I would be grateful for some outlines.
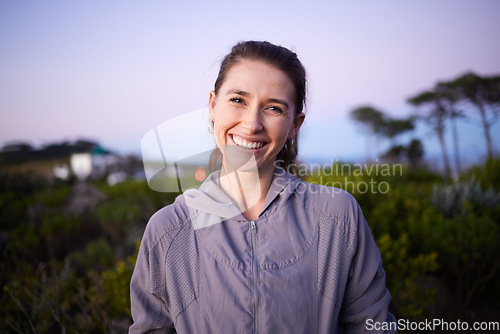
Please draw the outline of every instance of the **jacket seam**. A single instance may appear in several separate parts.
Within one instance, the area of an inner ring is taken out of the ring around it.
[[[325,214],[325,213],[320,211],[312,205],[308,203],[306,203],[304,199],[301,199],[302,202],[305,209],[314,213],[320,217],[318,218],[335,219],[341,219],[345,222],[349,220],[347,216],[347,214],[333,213],[329,214]]]
[[[167,290],[166,276],[162,278],[160,288],[160,292],[158,296],[157,292],[154,287],[153,283],[150,278],[151,293],[159,298],[164,304],[167,308],[171,307],[169,300],[164,299],[161,292]],[[167,244],[166,246],[166,250],[163,255],[162,253],[163,262],[166,262],[168,250],[171,246],[172,242],[179,233],[181,229],[180,228],[177,232]],[[165,233],[150,251],[148,251],[148,260],[150,256],[150,255],[155,253],[156,249],[158,248],[161,242],[162,241],[169,235]],[[174,233],[175,230],[170,231]]]
[[[190,218],[185,218],[187,219],[182,220],[178,226],[171,227],[170,229],[165,230],[161,236],[153,243],[150,249],[150,252],[153,252],[163,240],[165,238],[171,235],[172,235],[173,232],[177,231],[177,234],[171,239],[173,240],[181,229],[184,228],[184,227],[187,220],[190,220]]]
[[[282,261],[277,264],[272,263],[264,264],[259,268],[262,270],[277,269],[277,270],[289,267],[293,265],[298,262],[305,257],[305,255],[309,252],[313,245],[319,230],[319,225],[315,223],[314,227],[314,231],[311,233],[311,237],[306,241],[305,246],[301,249],[297,255],[286,261]],[[265,220],[263,219],[269,220],[273,215],[278,213],[281,209],[286,208],[286,204],[295,196],[296,198],[296,194],[294,191],[285,201],[276,207],[273,211],[269,211],[267,215],[261,217],[256,221]],[[292,182],[290,181],[284,189],[288,188]],[[300,199],[302,203],[303,203],[303,199]]]
[[[198,295],[190,301],[190,302],[185,305],[182,305],[181,309],[177,314],[175,317],[175,322],[177,322],[178,317],[189,308],[190,305],[194,302],[199,299],[199,295]]]
[[[205,241],[204,237],[201,235],[199,235],[198,239],[200,243],[204,246],[204,248],[207,252],[209,254],[216,260],[229,267],[230,268],[239,270],[242,272],[249,272],[249,270],[245,270],[242,263],[238,262],[230,262],[224,259],[218,255],[211,251],[210,247],[207,247],[207,243]]]
[[[308,254],[317,238],[319,229],[317,224],[315,224],[314,230],[310,239],[306,242],[305,246],[297,255],[286,261],[283,261],[277,264],[273,263],[263,264],[260,269],[263,270],[275,269],[276,270],[283,269],[291,266],[301,261]]]

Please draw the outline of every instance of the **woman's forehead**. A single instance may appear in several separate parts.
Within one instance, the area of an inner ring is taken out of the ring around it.
[[[282,98],[292,98],[294,94],[294,87],[292,82],[284,72],[277,68],[269,64],[262,61],[246,60],[242,60],[232,66],[227,75],[221,87],[223,94],[230,94],[237,91],[244,92],[248,95],[259,94],[267,94],[276,95]]]

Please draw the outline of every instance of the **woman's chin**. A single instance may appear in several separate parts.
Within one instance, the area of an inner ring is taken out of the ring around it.
[[[244,171],[257,171],[258,169],[257,163],[254,151],[252,150],[242,148],[235,145],[226,145],[223,149],[223,154],[226,167],[231,171],[233,170]]]

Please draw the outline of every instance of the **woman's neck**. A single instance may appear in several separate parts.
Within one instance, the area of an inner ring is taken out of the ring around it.
[[[256,220],[262,211],[265,201],[268,192],[273,178],[274,170],[266,169],[268,170],[258,170],[257,168],[250,170],[241,170],[235,169],[231,170],[224,166],[221,172],[220,179],[220,183],[221,187],[237,206],[240,211],[247,220]]]

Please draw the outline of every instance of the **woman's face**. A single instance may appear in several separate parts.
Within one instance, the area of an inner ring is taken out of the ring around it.
[[[262,61],[242,60],[230,68],[216,96],[213,90],[210,95],[209,105],[210,115],[214,125],[214,133],[217,144],[222,152],[224,159],[228,158],[224,151],[238,151],[244,153],[254,153],[259,170],[274,170],[275,161],[287,138],[293,138],[299,129],[304,119],[304,114],[295,115],[294,96],[294,87],[291,81],[284,72]]]

